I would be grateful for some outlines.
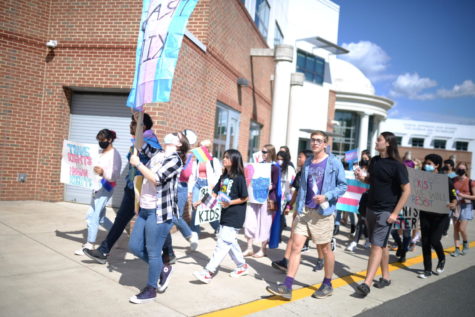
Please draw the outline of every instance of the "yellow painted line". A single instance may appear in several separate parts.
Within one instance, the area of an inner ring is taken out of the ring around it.
[[[303,298],[311,296],[320,286],[322,284],[316,284],[293,290],[292,295],[292,300],[290,301],[283,300],[276,296],[270,296],[267,298],[258,300],[244,304],[205,314],[199,316],[202,317],[218,317],[239,316],[243,316],[258,312],[282,305],[299,300]],[[332,280],[332,284],[334,289],[362,281],[363,281],[366,275],[366,270]],[[423,257],[421,255],[408,259],[403,263],[397,263],[397,262],[389,264],[389,272],[394,271],[406,267],[412,266],[423,262]],[[454,251],[454,247],[443,250],[446,252],[450,252]],[[470,248],[475,247],[475,241],[470,243]],[[436,253],[433,252],[431,257],[436,258]],[[379,269],[376,275],[382,274]],[[267,292],[264,289],[263,292]]]

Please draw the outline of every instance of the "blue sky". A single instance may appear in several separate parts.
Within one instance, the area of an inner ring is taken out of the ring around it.
[[[371,81],[375,87],[377,95],[387,97],[395,101],[395,105],[389,113],[389,118],[396,118],[475,125],[475,0],[332,0],[340,6],[339,44],[350,50],[349,54],[340,56],[360,68]]]

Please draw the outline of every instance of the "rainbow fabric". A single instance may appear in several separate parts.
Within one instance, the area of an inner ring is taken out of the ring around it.
[[[202,146],[202,147],[195,148],[191,150],[191,151],[196,158],[197,158],[199,162],[206,162],[212,160],[212,157],[206,147]]]
[[[359,202],[363,193],[369,189],[369,184],[364,183],[355,179],[354,172],[352,171],[345,171],[345,175],[348,187],[344,195],[339,198],[336,207],[337,210],[348,212],[358,213]]]
[[[103,187],[103,188],[110,192],[111,191],[113,190],[116,185],[116,182],[110,182],[106,180],[103,178],[101,179],[101,183]]]

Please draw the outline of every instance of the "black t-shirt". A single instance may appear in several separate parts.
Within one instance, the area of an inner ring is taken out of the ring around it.
[[[298,172],[297,173],[291,186],[296,190],[298,191],[300,187],[301,170]]]
[[[217,194],[220,192],[222,192],[229,196],[231,200],[248,197],[248,194],[246,182],[244,176],[240,175],[233,177],[232,178],[226,175],[222,175],[212,191]],[[246,210],[246,203],[241,203],[243,204],[232,205],[227,208],[222,209],[221,214],[220,224],[226,226],[237,228],[242,228],[245,220]]]
[[[368,196],[368,200],[367,207],[372,210],[377,211],[387,211],[392,212],[396,205],[401,195],[401,185],[409,184],[408,172],[406,166],[402,163],[396,160],[389,158],[381,158],[379,155],[371,159],[368,171],[370,178],[370,190]]]

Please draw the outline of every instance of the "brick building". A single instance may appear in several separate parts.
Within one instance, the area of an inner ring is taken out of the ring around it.
[[[1,74],[0,97],[1,143],[0,200],[35,200],[58,201],[65,199],[65,186],[59,182],[62,143],[64,139],[86,137],[82,131],[91,130],[86,139],[93,144],[98,130],[120,122],[118,139],[127,147],[130,143],[127,132],[131,111],[125,107],[125,99],[133,81],[137,32],[139,26],[142,0],[71,1],[20,0],[1,2],[0,51]],[[223,140],[222,146],[236,146],[247,159],[251,134],[262,145],[269,140],[272,86],[271,78],[275,67],[273,57],[250,58],[250,48],[265,48],[269,47],[240,0],[200,0],[189,22],[177,65],[170,103],[148,104],[145,109],[154,119],[156,132],[160,139],[167,133],[189,128],[197,132],[199,139]],[[44,44],[50,40],[57,40],[57,48],[51,49]],[[248,80],[248,85],[238,85],[239,78]]]

